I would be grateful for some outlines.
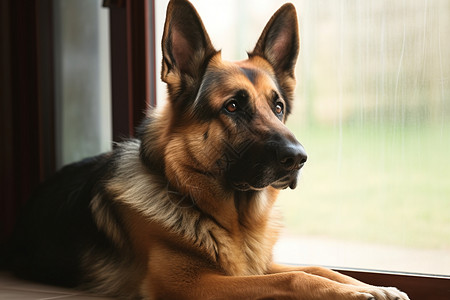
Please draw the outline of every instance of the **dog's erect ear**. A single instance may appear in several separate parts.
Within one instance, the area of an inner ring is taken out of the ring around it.
[[[250,56],[258,55],[263,57],[269,61],[273,67],[276,73],[286,73],[294,78],[294,70],[299,50],[299,41],[297,16],[295,8],[292,4],[288,3],[280,8],[272,17],[264,29],[253,51]]]
[[[207,61],[217,52],[213,47],[202,22],[194,7],[187,0],[171,0],[168,5],[164,31],[162,42],[163,57],[162,64],[161,79],[168,84],[177,84],[186,75],[195,80],[199,78],[205,70]]]
[[[283,96],[288,101],[287,114],[289,114],[291,107],[291,103],[293,99],[293,93],[295,85],[295,77],[294,72],[299,50],[299,45],[298,22],[295,7],[289,3],[282,6],[271,18],[264,29],[253,51],[249,53],[249,57],[258,56],[265,58],[272,66],[275,72],[282,89]]]

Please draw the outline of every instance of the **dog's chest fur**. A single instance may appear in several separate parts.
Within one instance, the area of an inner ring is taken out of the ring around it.
[[[272,249],[275,242],[274,237],[278,236],[279,226],[277,221],[278,216],[269,203],[265,192],[261,192],[252,199],[252,203],[241,205],[240,209],[247,211],[240,212],[247,218],[239,220],[239,224],[233,233],[221,228],[211,231],[213,235],[213,239],[217,245],[216,255],[216,259],[220,266],[230,275],[240,276],[265,274],[272,261]]]
[[[128,155],[116,170],[116,174],[108,183],[108,193],[115,195],[114,200],[131,208],[146,219],[152,222],[160,224],[172,233],[181,237],[195,248],[202,252],[210,255],[209,259],[214,262],[228,275],[249,275],[264,274],[269,266],[272,259],[272,249],[279,231],[277,211],[273,209],[270,200],[270,191],[265,190],[254,194],[251,199],[241,199],[239,204],[236,204],[236,213],[238,217],[233,228],[226,228],[210,216],[205,214],[193,205],[181,204],[180,195],[170,189],[164,179],[159,175],[150,173],[142,164],[139,157],[139,141],[132,141],[123,145]],[[98,226],[108,233],[112,229],[107,224],[97,221]],[[110,235],[117,235],[117,231],[115,230]]]

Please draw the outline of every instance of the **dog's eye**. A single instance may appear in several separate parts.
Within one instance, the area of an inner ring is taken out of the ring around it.
[[[275,112],[279,115],[283,113],[284,111],[284,104],[281,102],[277,102],[275,108]]]
[[[232,100],[230,101],[226,104],[225,108],[227,111],[228,112],[232,113],[238,110],[238,104],[236,100]]]

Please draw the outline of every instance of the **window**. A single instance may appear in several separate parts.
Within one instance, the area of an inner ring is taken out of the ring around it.
[[[110,150],[111,146],[111,101],[109,41],[109,24],[108,11],[101,7],[101,0],[96,1],[86,0],[53,0],[55,61],[55,91],[57,168],[69,163]]]
[[[450,275],[450,199],[449,170],[450,128],[450,58],[446,54],[450,49],[450,7],[447,1],[385,1],[371,2],[326,1],[310,3],[299,3],[303,40],[303,47],[298,71],[299,89],[297,110],[289,121],[309,153],[309,165],[305,168],[299,190],[284,193],[280,202],[285,212],[288,224],[286,248],[298,250],[290,260],[340,266]],[[279,249],[281,255],[288,255],[283,249]]]
[[[337,267],[371,269],[446,275],[450,275],[450,167],[450,80],[450,4],[446,1],[325,1],[293,1],[299,13],[301,48],[297,69],[298,84],[295,110],[288,120],[288,125],[307,150],[309,157],[297,189],[282,191],[278,204],[284,213],[286,228],[275,252],[277,260],[288,263],[315,264]],[[231,60],[246,59],[246,51],[251,50],[268,19],[285,1],[254,0],[216,1],[199,0],[193,1],[216,48],[223,49],[223,58]],[[156,32],[158,41],[162,34],[167,1],[158,1],[156,7]],[[159,87],[159,102],[165,90],[163,85]]]

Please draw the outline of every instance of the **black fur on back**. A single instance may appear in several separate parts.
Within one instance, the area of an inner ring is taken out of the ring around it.
[[[82,279],[82,271],[80,267],[81,254],[94,247],[100,247],[105,249],[112,248],[109,241],[104,233],[100,232],[94,222],[89,205],[94,194],[102,192],[101,182],[106,179],[104,174],[110,174],[114,167],[110,158],[111,154],[105,154],[68,165],[60,170],[38,188],[27,203],[19,220],[11,242],[9,252],[8,267],[15,273],[21,277],[46,283],[73,287],[79,285]]]

